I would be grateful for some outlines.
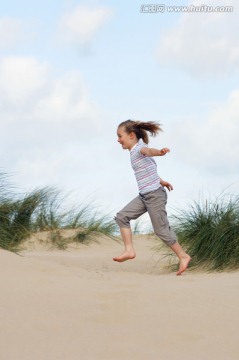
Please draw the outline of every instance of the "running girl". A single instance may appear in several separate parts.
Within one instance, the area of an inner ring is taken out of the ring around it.
[[[176,235],[169,225],[166,211],[167,195],[165,187],[169,190],[173,190],[172,185],[160,178],[157,172],[157,166],[153,156],[163,156],[171,151],[166,147],[160,150],[148,147],[149,138],[147,131],[153,136],[157,135],[162,130],[159,123],[153,122],[145,122],[128,120],[119,124],[117,131],[118,141],[122,146],[122,148],[130,151],[131,164],[135,174],[139,190],[139,195],[134,199],[120,211],[116,215],[115,219],[120,228],[121,234],[124,242],[125,250],[120,256],[112,258],[115,261],[122,262],[130,259],[134,259],[136,255],[133,245],[132,238],[132,234],[130,226],[130,220],[136,219],[147,211],[149,214],[155,234],[166,244],[167,244],[178,257],[179,261],[179,268],[176,274],[181,275],[186,269],[191,259],[189,255],[185,252],[177,241]]]

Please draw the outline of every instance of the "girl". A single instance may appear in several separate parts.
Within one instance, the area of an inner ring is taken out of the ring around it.
[[[119,226],[124,243],[125,251],[119,256],[112,259],[115,261],[122,262],[130,259],[134,259],[136,255],[132,241],[132,234],[130,226],[130,220],[135,219],[146,212],[148,212],[156,235],[175,252],[179,259],[179,268],[176,274],[181,275],[186,269],[191,259],[189,255],[185,252],[177,241],[176,235],[170,227],[169,224],[166,211],[167,195],[165,187],[169,190],[173,190],[172,185],[160,178],[157,173],[157,166],[153,156],[163,156],[170,151],[167,147],[160,150],[148,147],[148,132],[153,136],[157,135],[162,130],[159,123],[153,122],[146,122],[127,120],[119,124],[117,131],[118,141],[122,146],[122,148],[130,151],[131,164],[135,174],[140,194],[127,205],[116,215],[115,220]]]

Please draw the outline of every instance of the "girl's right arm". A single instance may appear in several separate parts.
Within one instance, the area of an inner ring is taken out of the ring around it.
[[[142,147],[140,151],[141,153],[142,154],[146,156],[152,157],[153,156],[163,156],[167,153],[170,152],[170,149],[166,148],[163,148],[160,150],[152,148]]]

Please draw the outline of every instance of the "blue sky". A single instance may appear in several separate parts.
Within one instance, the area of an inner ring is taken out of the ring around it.
[[[235,0],[207,1],[208,6],[233,6],[233,12],[201,12],[195,13],[167,12],[167,5],[202,5],[201,1],[187,2],[165,1],[165,13],[140,13],[142,1],[119,2],[111,0],[100,1],[16,1],[0,2],[0,164],[1,170],[13,175],[12,179],[20,191],[30,191],[35,188],[48,185],[57,186],[64,192],[72,192],[75,203],[87,199],[93,200],[104,211],[114,213],[137,195],[137,186],[130,165],[128,152],[121,149],[116,136],[117,125],[128,118],[147,121],[159,121],[163,126],[164,133],[151,140],[151,146],[159,148],[166,146],[172,150],[168,156],[157,158],[158,170],[160,176],[174,185],[174,191],[170,193],[168,208],[170,214],[176,208],[183,208],[192,200],[197,200],[201,194],[215,196],[229,186],[229,192],[237,193],[239,189],[239,51],[239,9]]]

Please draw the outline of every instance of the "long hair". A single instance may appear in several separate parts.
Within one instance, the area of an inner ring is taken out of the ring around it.
[[[148,132],[149,132],[151,136],[156,136],[161,130],[162,132],[161,126],[159,123],[151,121],[147,122],[138,121],[134,121],[129,119],[119,124],[118,128],[123,127],[124,127],[124,131],[129,134],[129,133],[134,132],[138,140],[142,138],[143,142],[147,144],[149,143],[149,139],[147,131]]]

